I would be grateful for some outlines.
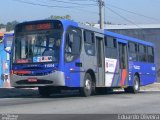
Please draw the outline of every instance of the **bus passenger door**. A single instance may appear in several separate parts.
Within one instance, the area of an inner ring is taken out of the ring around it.
[[[98,84],[96,85],[100,86],[104,86],[105,85],[104,74],[105,70],[104,72],[104,46],[103,42],[104,38],[102,37],[100,37],[96,36],[96,43],[97,41],[96,45],[97,55],[97,60],[98,74]]]
[[[123,40],[118,40],[118,44],[119,58],[119,74],[120,76],[118,86],[124,86],[128,85],[128,61],[127,46],[127,42]]]

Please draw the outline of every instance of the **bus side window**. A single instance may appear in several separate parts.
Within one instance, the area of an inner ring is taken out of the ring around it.
[[[105,37],[105,57],[108,58],[117,59],[117,43],[115,38],[110,36],[106,36],[108,37]],[[111,53],[112,53],[112,54],[111,55]]]
[[[84,31],[84,43],[85,51],[87,55],[94,56],[95,54],[95,44],[94,33],[89,31]]]
[[[138,59],[137,54],[138,48],[137,44],[133,42],[129,42],[128,46],[129,50],[129,60],[133,61],[137,61]]]
[[[67,62],[71,62],[72,61],[80,55],[81,45],[81,31],[78,29],[74,28],[70,28],[67,33],[66,35],[65,50],[65,59]]]
[[[71,55],[72,51],[72,47],[73,37],[73,33],[72,35],[68,33],[67,33],[66,37],[66,41],[65,52],[70,53]]]
[[[150,47],[146,47],[149,48],[147,50],[148,62],[150,63],[154,63],[154,48],[149,46]]]
[[[139,61],[142,62],[147,62],[147,53],[146,46],[140,44],[139,47]]]

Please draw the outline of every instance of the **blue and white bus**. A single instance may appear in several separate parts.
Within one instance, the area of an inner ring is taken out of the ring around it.
[[[12,44],[14,37],[14,33],[8,33],[4,34],[3,40],[4,46],[4,50],[7,52],[11,51]]]
[[[3,37],[3,42],[2,47],[3,45],[3,51],[2,49],[0,57],[1,63],[1,78],[3,81],[3,87],[7,87],[6,88],[10,87],[10,66],[9,68],[10,64],[10,52],[7,52],[11,50],[12,43],[14,38],[14,34],[12,33],[5,33]]]
[[[11,85],[18,88],[29,87],[39,87],[39,93],[43,96],[47,96],[62,89],[79,89],[82,96],[89,96],[94,93],[98,90],[107,90],[107,88],[123,88],[127,92],[137,93],[142,86],[154,83],[156,80],[156,74],[155,57],[154,44],[152,43],[125,36],[104,30],[100,30],[95,28],[83,25],[72,21],[66,20],[41,20],[37,21],[26,22],[18,24],[15,28],[15,39],[13,43],[11,59]]]

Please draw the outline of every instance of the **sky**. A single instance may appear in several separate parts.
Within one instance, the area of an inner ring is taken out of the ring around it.
[[[99,16],[98,12],[99,10],[97,0],[2,0],[0,4],[0,23],[2,23],[6,24],[6,23],[11,21],[16,20],[20,22],[26,21],[43,19],[47,18],[52,15],[56,15],[63,16],[68,14],[71,15],[71,16],[74,21],[81,22],[88,22],[95,23],[99,20]],[[105,20],[114,24],[160,24],[160,14],[158,14],[160,10],[160,0],[104,0],[105,2]],[[42,5],[47,5],[48,7],[44,6]],[[28,2],[29,3],[24,3],[24,2]],[[40,5],[35,5],[35,4],[39,4]]]

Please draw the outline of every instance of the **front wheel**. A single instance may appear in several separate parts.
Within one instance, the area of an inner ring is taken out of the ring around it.
[[[84,85],[81,89],[80,87],[80,94],[83,96],[87,97],[91,95],[91,94],[95,92],[95,84],[92,79],[91,75],[88,73],[87,72],[84,78]]]
[[[138,76],[136,74],[134,77],[133,86],[128,87],[124,89],[126,91],[124,92],[131,93],[138,93],[140,89],[140,80]]]

